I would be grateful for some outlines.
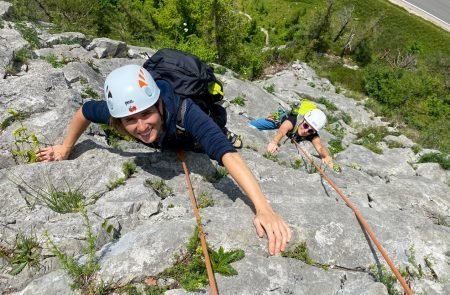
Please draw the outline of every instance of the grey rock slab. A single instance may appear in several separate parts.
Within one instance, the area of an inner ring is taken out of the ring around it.
[[[185,249],[187,243],[189,238],[193,234],[195,223],[194,218],[186,219],[171,220],[155,223],[147,221],[133,231],[124,235],[116,242],[105,245],[97,254],[99,258],[101,269],[98,274],[98,278],[108,282],[122,283],[125,284],[134,280],[138,281],[144,278],[145,276],[156,275],[172,265],[174,255]]]
[[[78,44],[84,47],[88,45],[89,41],[83,33],[75,32],[65,32],[61,33],[55,34],[50,35],[48,39],[45,40],[46,46],[51,47],[58,44]]]
[[[80,86],[85,89],[89,87],[98,93],[101,99],[103,91],[104,78],[98,73],[85,63],[75,62],[71,62],[64,66],[63,70],[66,81],[70,84],[77,82],[80,82]]]
[[[93,59],[93,54],[78,44],[72,44],[68,45],[64,44],[59,44],[52,47],[44,48],[37,49],[33,51],[37,58],[45,59],[50,56],[55,56],[61,62],[67,63],[71,61],[82,61],[87,62]]]
[[[88,50],[95,50],[98,58],[113,57],[122,58],[127,56],[127,45],[125,42],[113,40],[108,38],[95,38],[87,47]]]
[[[450,172],[447,170],[443,170],[438,163],[418,163],[420,164],[416,164],[417,169],[416,170],[417,175],[424,177],[431,180],[441,182],[445,184],[450,184]]]
[[[0,28],[0,78],[3,78],[6,72],[7,66],[11,64],[15,52],[19,51],[20,49],[25,48],[29,46],[27,41],[23,38],[17,30],[9,28],[5,26],[6,27]]]
[[[13,5],[10,3],[4,1],[0,1],[0,18],[3,19],[9,19],[12,15],[13,9]]]
[[[397,136],[389,135],[384,138],[384,141],[389,142],[393,142],[401,144],[403,147],[407,148],[411,148],[414,144],[415,143],[404,135]]]
[[[351,167],[356,164],[363,171],[373,176],[377,176],[382,178],[386,176],[397,175],[415,175],[415,171],[408,162],[410,159],[410,155],[409,150],[403,149],[385,149],[383,154],[376,154],[362,146],[356,145],[355,144],[350,146],[345,150],[336,156],[336,161],[342,165],[346,165]]]
[[[70,295],[75,295],[80,294],[80,292],[71,290],[70,285],[72,281],[68,274],[63,270],[56,270],[32,281],[31,283],[22,290],[18,292],[12,293],[12,295],[59,295],[63,294]]]

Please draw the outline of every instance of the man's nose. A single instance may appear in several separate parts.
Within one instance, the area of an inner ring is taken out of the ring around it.
[[[137,123],[137,127],[138,131],[145,131],[146,127],[146,125],[143,120],[139,119],[138,119]]]

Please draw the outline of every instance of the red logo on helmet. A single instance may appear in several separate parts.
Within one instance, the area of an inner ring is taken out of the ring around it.
[[[147,84],[144,73],[144,70],[141,68],[138,75],[139,81],[138,79],[139,87],[142,88],[146,86],[148,86],[148,82]]]
[[[129,107],[129,112],[132,113],[136,111],[137,109],[138,108],[134,105]]]

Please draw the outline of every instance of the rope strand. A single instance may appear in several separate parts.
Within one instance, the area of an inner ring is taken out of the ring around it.
[[[305,156],[315,167],[323,177],[331,186],[342,198],[347,205],[353,211],[357,218],[368,234],[386,261],[396,277],[399,282],[402,286],[406,294],[413,295],[411,290],[402,276],[392,261],[389,257],[387,253],[374,234],[365,220],[354,205],[350,201],[334,183],[323,171],[315,162],[306,150],[301,147],[294,141],[292,141],[295,145],[297,149],[301,151]]]
[[[190,179],[189,175],[189,171],[185,161],[185,156],[183,150],[178,150],[177,155],[178,159],[182,162],[182,164],[186,178],[186,183],[188,187],[190,199],[193,207],[194,214],[196,218],[199,231],[199,234],[203,252],[205,259],[205,264],[207,271],[208,278],[211,290],[213,295],[218,295],[218,291],[217,286],[211,264],[210,260],[207,246],[201,222],[201,218],[198,210],[196,200]]]

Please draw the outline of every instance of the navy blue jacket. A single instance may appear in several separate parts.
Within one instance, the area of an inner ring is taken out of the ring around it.
[[[180,103],[180,98],[174,93],[170,84],[162,79],[155,82],[161,91],[160,96],[163,100],[164,110],[163,118],[164,122],[164,131],[161,135],[156,145],[149,145],[161,148],[177,149],[181,148],[187,150],[191,150],[195,142],[199,142],[207,155],[212,159],[214,159],[220,163],[223,155],[228,152],[237,152],[228,140],[221,129],[206,113],[202,111],[198,105],[188,98],[186,104],[186,111],[184,117],[184,124],[185,131],[179,134],[176,127],[177,119],[177,114]],[[96,123],[109,124],[111,117],[105,101],[90,101],[83,104],[82,111],[85,118],[90,121]]]

